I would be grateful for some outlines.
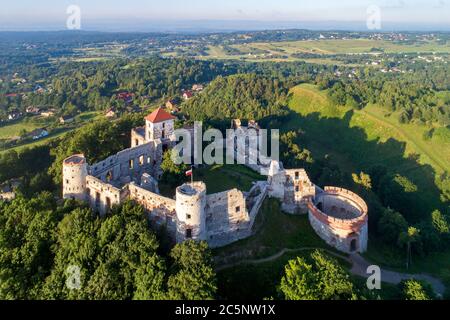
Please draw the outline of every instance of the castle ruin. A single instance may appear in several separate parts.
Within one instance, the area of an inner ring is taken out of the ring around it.
[[[258,164],[248,164],[250,168],[259,172],[267,172],[268,177],[267,181],[255,181],[252,188],[246,193],[236,189],[208,195],[206,185],[202,182],[186,183],[176,188],[175,200],[159,194],[158,181],[162,175],[161,166],[163,152],[173,147],[175,143],[174,132],[174,116],[159,108],[145,118],[145,126],[133,129],[131,133],[131,147],[90,166],[83,154],[72,155],[63,161],[63,197],[85,201],[102,216],[108,213],[114,205],[118,205],[129,198],[143,206],[152,225],[158,227],[164,227],[173,241],[180,242],[190,239],[206,241],[212,247],[220,247],[251,236],[254,222],[264,200],[267,196],[279,199],[285,212],[292,214],[308,214],[310,223],[318,235],[330,245],[344,252],[364,252],[367,247],[368,232],[367,227],[367,206],[361,198],[349,191],[339,188],[326,187],[324,191],[312,183],[304,169],[284,169],[281,162],[271,161],[269,167]],[[239,120],[233,120],[232,127],[245,131]],[[258,130],[257,122],[249,121],[249,128]]]

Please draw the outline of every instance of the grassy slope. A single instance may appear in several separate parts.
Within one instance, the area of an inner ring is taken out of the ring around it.
[[[420,154],[420,164],[429,164],[439,172],[446,171],[450,172],[450,142],[448,129],[444,128],[437,129],[437,133],[431,141],[424,141],[422,138],[423,133],[430,128],[414,124],[399,124],[396,115],[386,117],[381,109],[375,106],[369,106],[360,111],[355,111],[350,121],[350,127],[355,127],[364,128],[368,141],[378,140],[383,143],[392,138],[406,143],[404,153],[405,157],[415,154]],[[319,91],[314,85],[304,84],[291,89],[292,96],[290,104],[291,109],[304,116],[317,112],[319,112],[321,117],[343,119],[350,110],[349,108],[341,107],[337,108],[330,105],[325,91]],[[295,122],[290,124],[295,126]]]
[[[25,148],[29,147],[29,148],[42,145],[49,143],[53,139],[59,138],[72,131],[89,122],[94,121],[102,116],[100,112],[85,112],[80,114],[75,117],[75,125],[70,125],[64,128],[58,128],[48,136],[44,138],[25,144],[14,147],[4,150],[0,150],[0,154],[12,150],[19,151]],[[19,134],[20,130],[24,129],[29,132],[37,128],[41,128],[52,123],[45,122],[44,118],[35,117],[31,119],[26,118],[21,120],[20,122],[2,127],[0,127],[0,139],[2,134],[9,138]]]
[[[26,130],[28,133],[38,128],[44,127],[51,123],[44,118],[40,118],[36,117],[30,118],[27,117],[15,122],[11,124],[4,125],[0,127],[0,139],[9,139],[20,135],[21,130]]]

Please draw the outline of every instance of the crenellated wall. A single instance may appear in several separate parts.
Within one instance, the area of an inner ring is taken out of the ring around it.
[[[325,192],[320,194],[315,197],[314,201],[308,201],[309,220],[311,225],[318,235],[330,245],[341,251],[349,253],[356,252],[364,252],[367,250],[368,232],[368,216],[367,205],[359,196],[348,190],[335,187],[326,187]]]

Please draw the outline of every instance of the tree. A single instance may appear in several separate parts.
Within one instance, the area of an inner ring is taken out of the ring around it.
[[[358,184],[362,186],[366,189],[368,189],[368,190],[372,188],[371,176],[363,172],[360,172],[359,176],[355,173],[352,174],[353,181],[357,184]]]
[[[76,209],[64,217],[58,228],[55,261],[51,274],[46,280],[42,296],[46,298],[61,299],[99,299],[103,300],[128,299],[161,299],[165,297],[165,264],[161,257],[157,254],[158,244],[154,233],[150,231],[147,220],[142,207],[128,200],[120,206],[114,208],[109,216],[103,219],[95,217],[90,209]],[[76,290],[69,288],[66,284],[68,276],[67,272],[69,266],[77,266],[80,271],[80,288]]]
[[[383,235],[383,240],[387,243],[398,243],[398,240],[401,233],[406,231],[408,227],[408,224],[404,217],[399,213],[391,209],[386,209],[383,213],[378,223],[378,232]]]
[[[431,213],[432,218],[432,224],[436,231],[441,234],[449,234],[450,230],[449,223],[446,218],[439,210],[436,210]]]
[[[326,300],[335,299],[350,300],[356,298],[349,276],[341,266],[333,259],[326,256],[322,252],[315,250],[310,257],[312,261],[310,264],[304,258],[298,257],[292,261],[291,259],[285,267],[285,273],[281,281],[279,289],[284,299],[289,300]]]
[[[414,227],[410,227],[405,231],[400,233],[399,237],[398,242],[400,246],[406,246],[407,253],[406,268],[408,269],[412,261],[412,245],[420,240],[420,230]]]
[[[58,216],[54,211],[56,205],[52,194],[45,192],[32,199],[27,199],[20,195],[9,204],[0,205],[0,299],[35,299],[39,297],[39,292],[42,282],[50,271],[53,259],[53,254],[51,249],[54,244],[53,232],[58,222]]]
[[[178,300],[204,300],[213,299],[217,291],[216,276],[212,264],[212,256],[210,251],[206,242],[198,242],[190,240],[177,244],[172,250],[170,255],[173,260],[172,271],[168,281],[168,298]]]
[[[161,164],[161,168],[163,173],[162,181],[168,183],[171,187],[175,187],[179,185],[184,181],[185,177],[185,172],[189,169],[188,165],[184,164],[176,165],[172,159],[172,151],[166,151],[163,155],[163,159]]]
[[[402,281],[399,285],[402,291],[403,298],[406,300],[431,300],[435,298],[433,290],[431,286],[427,283],[413,279]]]

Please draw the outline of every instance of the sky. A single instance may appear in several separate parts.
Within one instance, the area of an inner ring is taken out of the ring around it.
[[[450,30],[450,0],[248,0],[49,0],[1,0],[3,3],[0,10],[0,30],[64,30],[68,16],[66,12],[69,5],[78,5],[81,12],[81,28],[86,30],[123,31],[147,31],[151,29],[161,31],[172,29],[227,29],[252,29],[302,27],[313,29],[365,29],[369,6],[374,5],[380,9],[381,25],[383,29],[392,28]]]

